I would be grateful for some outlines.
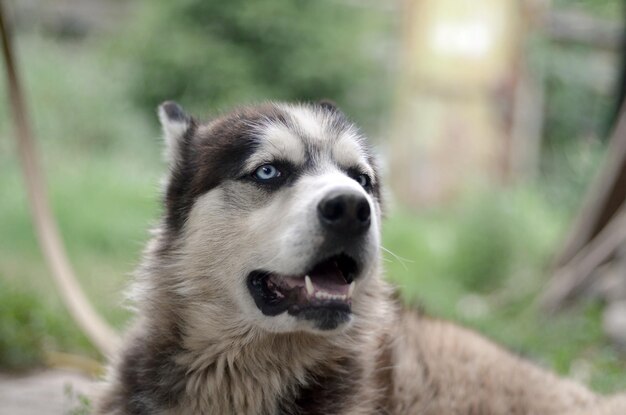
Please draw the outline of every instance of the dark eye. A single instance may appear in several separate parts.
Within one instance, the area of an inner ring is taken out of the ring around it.
[[[354,178],[362,187],[367,189],[370,185],[371,184],[371,180],[369,176],[366,174],[359,174],[355,176],[354,177]]]
[[[269,181],[277,178],[281,176],[281,171],[277,169],[274,165],[270,164],[265,164],[256,169],[253,175],[257,180],[262,181]]]

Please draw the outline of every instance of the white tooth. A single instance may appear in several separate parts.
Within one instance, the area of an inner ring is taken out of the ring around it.
[[[354,291],[355,286],[355,282],[354,281],[350,284],[347,296],[349,298],[351,298]]]
[[[314,292],[314,287],[310,278],[307,274],[305,277],[305,285],[307,293],[310,296],[312,296]]]
[[[315,297],[319,299],[321,299],[323,295],[323,292],[319,291],[315,293]]]

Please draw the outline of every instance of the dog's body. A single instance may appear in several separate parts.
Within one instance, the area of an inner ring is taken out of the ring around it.
[[[402,309],[392,299],[391,290],[381,278],[379,255],[380,179],[371,153],[355,127],[332,104],[306,105],[269,104],[241,109],[204,125],[197,122],[171,102],[160,107],[160,116],[168,145],[170,173],[166,186],[164,219],[147,250],[134,292],[138,308],[137,320],[109,374],[106,390],[96,407],[99,414],[571,414],[625,414],[626,398],[603,399],[572,381],[562,379],[511,355],[470,331]]]

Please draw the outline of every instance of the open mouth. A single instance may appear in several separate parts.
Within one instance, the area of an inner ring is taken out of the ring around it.
[[[337,326],[343,320],[347,320],[351,311],[352,296],[359,270],[356,260],[343,253],[331,257],[316,264],[307,272],[301,275],[281,275],[267,271],[257,270],[250,273],[247,281],[249,290],[257,306],[265,315],[274,316],[286,311],[292,315],[301,316],[306,319],[325,320],[325,326]],[[334,324],[328,324],[329,320],[333,320]]]

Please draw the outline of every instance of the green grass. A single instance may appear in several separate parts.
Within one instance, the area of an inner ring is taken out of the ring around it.
[[[600,329],[600,306],[590,303],[554,318],[546,318],[536,306],[536,299],[547,277],[547,264],[562,238],[572,212],[547,198],[545,188],[526,187],[515,190],[467,193],[454,207],[412,215],[398,210],[384,223],[384,246],[394,254],[384,253],[388,277],[400,287],[406,302],[420,304],[428,313],[461,322],[560,373],[578,375],[598,390],[608,392],[626,388],[626,363],[607,343]],[[24,71],[52,201],[72,261],[83,286],[100,313],[121,330],[130,316],[123,306],[123,292],[159,212],[158,178],[165,168],[161,161],[156,118],[145,119],[143,113],[128,104],[124,68],[104,58],[101,45],[66,46],[34,36],[20,37],[21,67]],[[6,103],[0,103],[0,368],[20,368],[41,364],[44,350],[66,351],[98,357],[63,308],[38,249],[29,217],[23,186],[6,117]]]

